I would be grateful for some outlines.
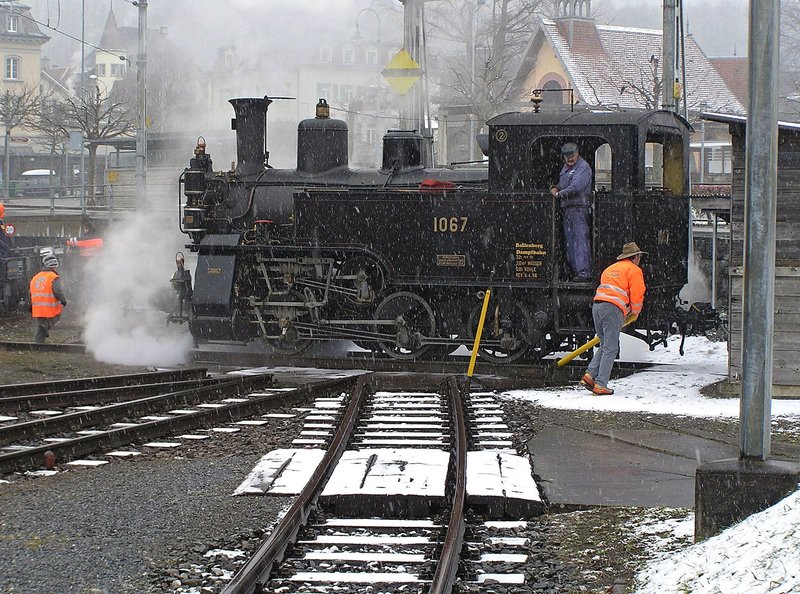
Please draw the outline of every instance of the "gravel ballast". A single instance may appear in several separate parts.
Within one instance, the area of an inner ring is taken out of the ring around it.
[[[29,594],[93,593],[98,594],[215,593],[263,539],[292,498],[258,497],[235,497],[231,495],[262,455],[277,447],[287,447],[301,429],[303,418],[273,419],[269,424],[186,444],[176,449],[154,450],[136,447],[146,453],[135,458],[115,459],[102,467],[60,467],[55,476],[11,475],[10,482],[0,484],[0,593]],[[631,592],[636,569],[658,552],[687,545],[686,539],[660,544],[642,538],[631,528],[649,517],[653,521],[690,519],[691,509],[667,509],[645,512],[629,508],[600,508],[583,511],[545,515],[531,521],[520,533],[530,536],[529,563],[518,570],[530,577],[530,591],[558,593],[583,592]],[[737,435],[736,423],[681,418],[549,410],[511,400],[503,402],[507,421],[521,446],[542,427],[555,423],[578,429],[636,427],[655,422],[686,428],[689,423],[727,439]],[[32,352],[0,352],[0,384],[139,372],[144,369],[97,363],[90,356]],[[528,591],[499,585],[481,591],[501,592]],[[72,330],[67,322],[56,329],[66,337]],[[0,320],[0,328],[9,338],[8,325]],[[15,324],[28,330],[24,320]]]

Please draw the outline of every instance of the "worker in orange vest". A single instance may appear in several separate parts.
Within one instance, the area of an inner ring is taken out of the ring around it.
[[[91,221],[87,220],[82,223],[81,235],[77,237],[73,237],[66,240],[66,246],[72,248],[77,248],[80,256],[86,257],[93,256],[102,251],[103,247],[103,239],[97,234]]]
[[[635,321],[641,312],[646,289],[642,270],[639,266],[642,256],[647,253],[642,251],[634,241],[625,244],[616,262],[605,269],[601,276],[600,284],[595,293],[592,311],[596,334],[600,339],[599,351],[595,353],[580,383],[595,394],[600,395],[614,394],[613,390],[607,387],[613,365],[619,350],[619,337],[623,326]]]
[[[60,263],[51,250],[43,253],[42,262],[44,269],[33,277],[30,284],[30,294],[32,314],[35,324],[35,342],[42,344],[49,335],[49,331],[59,319],[63,309],[67,304],[56,269]]]

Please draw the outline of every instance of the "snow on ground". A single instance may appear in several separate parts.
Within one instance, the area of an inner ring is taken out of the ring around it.
[[[796,492],[765,511],[755,514],[733,527],[705,541],[695,544],[650,565],[637,576],[637,583],[641,584],[635,594],[691,593],[696,594],[786,594],[800,591],[800,492]]]
[[[610,381],[608,386],[616,391],[613,395],[599,397],[579,386],[509,391],[504,395],[534,402],[542,407],[575,410],[598,410],[620,412],[642,412],[690,416],[739,418],[739,398],[707,398],[700,393],[700,389],[727,377],[727,342],[710,342],[704,337],[686,337],[683,357],[679,354],[680,336],[670,337],[666,348],[661,346],[652,351],[640,340],[624,335],[621,338],[621,360],[654,363],[654,367],[627,377]],[[800,416],[800,401],[775,400],[771,403],[773,416]]]
[[[783,594],[800,591],[800,491],[769,508],[705,541],[656,559],[637,576],[638,594]],[[727,344],[711,342],[703,337],[687,337],[684,357],[679,354],[680,337],[671,337],[666,348],[659,347],[651,353],[641,341],[622,335],[620,360],[653,362],[655,367],[609,383],[616,393],[610,396],[597,396],[579,386],[545,389],[509,391],[506,396],[530,401],[544,407],[575,410],[594,410],[647,413],[736,419],[739,415],[739,398],[706,398],[700,392],[701,388],[725,378],[727,373]],[[772,400],[772,418],[781,417],[796,422],[800,420],[800,400]],[[690,527],[686,521],[674,525],[675,537]]]

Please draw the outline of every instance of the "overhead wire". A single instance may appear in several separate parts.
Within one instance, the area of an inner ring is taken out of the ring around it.
[[[118,53],[99,46],[82,39],[36,19],[32,15],[21,12],[12,6],[9,11],[13,14],[31,21],[47,29],[60,34],[68,38],[99,51],[105,52],[118,58],[122,61],[131,62],[128,58]],[[59,22],[60,20],[60,6],[59,8]]]

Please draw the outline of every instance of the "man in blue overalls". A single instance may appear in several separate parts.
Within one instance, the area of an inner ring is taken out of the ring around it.
[[[559,205],[562,211],[563,226],[566,244],[568,262],[574,271],[574,275],[571,280],[575,282],[590,282],[592,278],[592,269],[589,227],[589,214],[592,190],[592,171],[590,165],[580,156],[577,144],[570,142],[562,145],[561,152],[565,162],[560,172],[558,184],[550,188],[551,194],[559,199]]]

